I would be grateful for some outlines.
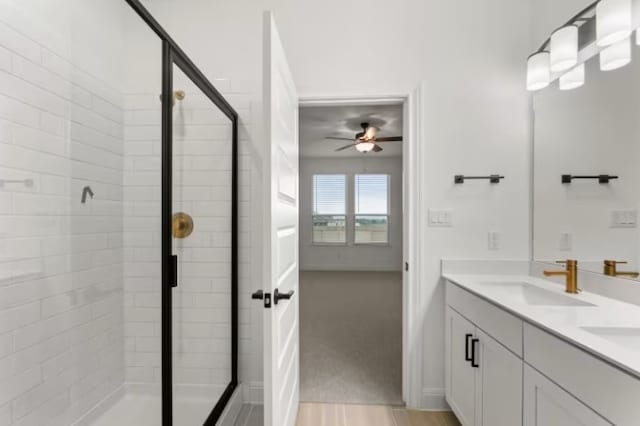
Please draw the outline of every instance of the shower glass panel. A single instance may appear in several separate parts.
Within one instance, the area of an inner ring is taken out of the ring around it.
[[[174,424],[189,426],[203,425],[232,381],[232,195],[233,122],[175,65],[173,71],[173,114],[172,233],[173,237],[172,252],[177,258],[177,287],[173,289],[172,332],[173,402]]]

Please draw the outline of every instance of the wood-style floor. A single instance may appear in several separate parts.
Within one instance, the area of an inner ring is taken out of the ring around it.
[[[387,406],[365,405],[334,404],[301,403],[296,426],[461,426],[453,414],[449,412],[428,412],[397,409]]]
[[[449,412],[427,412],[407,410],[386,406],[364,405],[332,404],[301,403],[296,426],[461,426],[453,414]],[[237,421],[235,426],[263,426],[263,405],[245,405]]]

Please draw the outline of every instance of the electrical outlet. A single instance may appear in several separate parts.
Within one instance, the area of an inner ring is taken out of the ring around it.
[[[491,250],[495,251],[500,249],[500,234],[497,232],[489,232],[488,235],[488,249]]]
[[[638,213],[637,210],[610,210],[610,228],[637,228],[637,217]]]
[[[429,219],[429,227],[452,227],[452,209],[429,209],[428,213]]]

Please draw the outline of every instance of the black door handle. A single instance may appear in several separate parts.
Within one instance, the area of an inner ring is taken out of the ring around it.
[[[479,364],[476,359],[476,344],[479,343],[479,339],[476,338],[471,340],[471,348],[472,354],[471,359],[471,366],[474,368],[478,368]]]
[[[254,300],[263,300],[264,298],[264,294],[263,290],[259,290],[255,292],[254,292],[251,297]]]
[[[470,339],[473,335],[470,333],[465,335],[465,361],[472,361],[472,358],[470,354],[469,353],[469,347]]]
[[[294,294],[294,291],[292,290],[286,293],[282,293],[277,289],[275,289],[274,292],[273,297],[275,305],[276,304],[278,304],[279,300],[287,300],[291,299]]]

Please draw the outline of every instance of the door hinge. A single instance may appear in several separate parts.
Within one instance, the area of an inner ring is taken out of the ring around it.
[[[407,262],[405,262],[405,271],[407,271],[408,273],[409,269],[409,263]]]

